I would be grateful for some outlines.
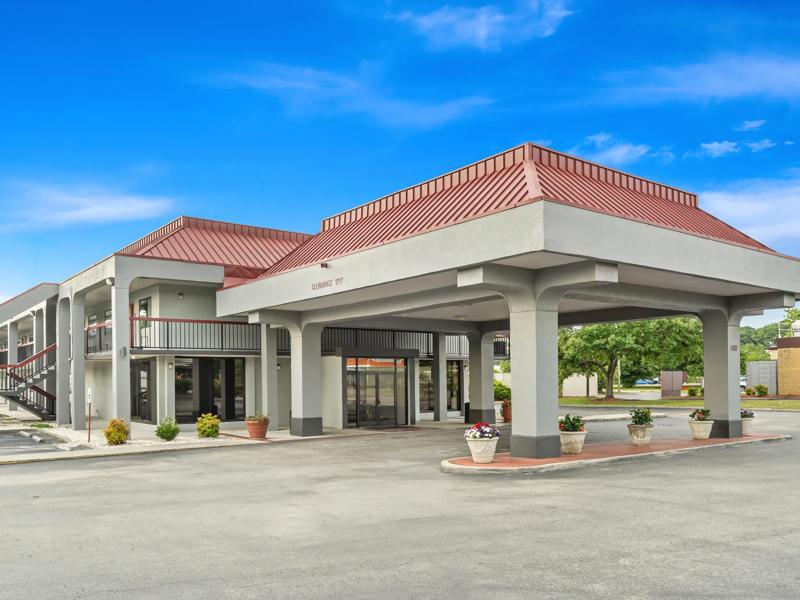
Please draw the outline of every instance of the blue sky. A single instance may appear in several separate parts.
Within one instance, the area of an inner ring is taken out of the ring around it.
[[[5,246],[14,259],[0,286],[0,297],[13,294],[41,280],[58,281],[182,213],[314,233],[321,218],[530,139],[700,193],[702,206],[782,252],[800,255],[800,4],[793,2],[629,2],[574,0],[407,2],[89,2],[54,3],[4,1],[0,7],[0,198]]]

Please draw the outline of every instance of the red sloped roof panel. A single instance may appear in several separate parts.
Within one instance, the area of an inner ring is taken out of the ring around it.
[[[245,272],[253,276],[264,271],[312,237],[306,234],[276,230],[187,217],[181,217],[121,250],[116,254],[210,264],[243,268]]]

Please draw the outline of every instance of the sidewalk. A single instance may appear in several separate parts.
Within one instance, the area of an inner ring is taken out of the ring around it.
[[[496,454],[493,462],[486,464],[475,464],[471,457],[461,457],[443,460],[440,468],[444,473],[479,474],[535,473],[588,466],[652,456],[664,456],[708,449],[787,440],[791,439],[791,435],[763,434],[736,438],[719,438],[704,440],[697,440],[687,437],[653,440],[649,446],[635,446],[629,442],[604,442],[586,443],[581,454],[538,459],[518,458],[506,453]]]

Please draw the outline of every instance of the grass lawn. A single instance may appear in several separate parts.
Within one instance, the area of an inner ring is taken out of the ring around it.
[[[682,398],[651,400],[641,400],[617,399],[605,400],[601,398],[569,397],[562,397],[559,403],[563,405],[572,405],[605,406],[603,405],[634,407],[638,406],[659,407],[683,407],[690,408],[703,406],[702,398]],[[800,411],[800,399],[763,399],[743,398],[741,407],[751,409],[757,409],[770,408]]]

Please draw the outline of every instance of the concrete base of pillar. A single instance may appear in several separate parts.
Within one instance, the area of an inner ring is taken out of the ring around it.
[[[472,424],[480,422],[491,423],[495,423],[495,408],[487,409],[470,408],[469,413],[469,418],[468,422]]]
[[[512,435],[510,442],[510,452],[513,457],[534,458],[548,458],[561,456],[560,435],[542,436],[532,436]]]
[[[722,420],[714,419],[714,421],[710,436],[712,438],[737,438],[742,436],[742,427],[741,420]]]
[[[292,417],[290,425],[290,434],[294,436],[299,436],[303,437],[312,436],[317,436],[322,435],[322,418],[296,418]]]

